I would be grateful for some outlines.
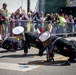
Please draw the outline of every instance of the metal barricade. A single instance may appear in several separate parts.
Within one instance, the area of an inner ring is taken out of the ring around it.
[[[26,31],[30,31],[28,32],[32,31],[30,32],[35,32],[39,34],[41,33],[41,34],[46,31],[47,31],[47,28],[48,24],[52,25],[53,29],[52,27],[52,30],[51,34],[57,35],[66,36],[75,34],[76,27],[75,24],[68,23],[68,25],[66,22],[65,26],[58,25],[60,24],[56,22],[46,21],[38,22],[34,21],[34,22],[27,20],[17,20],[19,21],[15,21],[15,26],[20,26],[24,27],[25,32]]]

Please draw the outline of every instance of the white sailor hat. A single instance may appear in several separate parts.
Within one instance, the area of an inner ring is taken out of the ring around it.
[[[43,42],[50,38],[51,35],[50,34],[47,30],[45,33],[44,31],[44,33],[40,35],[39,39]]]
[[[12,33],[17,35],[23,33],[24,29],[22,26],[18,26],[14,28],[13,27]]]

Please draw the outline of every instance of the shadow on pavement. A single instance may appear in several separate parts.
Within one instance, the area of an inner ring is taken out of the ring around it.
[[[4,53],[11,52],[17,52],[14,50],[8,50],[2,49],[1,51],[0,49],[0,53]],[[19,48],[17,51],[21,51]]]
[[[7,51],[0,51],[0,53],[5,53],[9,51]]]
[[[66,64],[67,60],[58,60],[54,61],[54,64],[52,61],[46,62],[48,61],[36,60],[38,61],[34,61],[28,62],[28,65],[41,65],[42,66],[46,65],[44,66],[48,65],[46,66],[70,66],[71,64],[71,63],[67,63]],[[21,65],[27,65],[26,63],[18,63]],[[72,62],[72,63],[76,63],[76,61]]]
[[[38,56],[38,54],[27,54],[29,55],[21,54],[15,54],[9,55],[11,54],[7,55],[4,55],[0,57],[1,58],[7,58],[5,57],[12,58],[23,58],[21,57],[29,58],[33,58],[34,56]],[[44,55],[45,55],[45,54],[44,53]]]

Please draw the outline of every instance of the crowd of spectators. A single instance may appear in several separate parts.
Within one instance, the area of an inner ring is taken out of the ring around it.
[[[35,12],[29,11],[27,14],[26,12],[23,8],[22,10],[22,7],[18,8],[17,10],[10,14],[7,9],[7,4],[5,3],[3,3],[2,8],[0,10],[0,33],[2,36],[2,38],[5,38],[7,36],[12,36],[12,29],[17,26],[19,25],[23,26],[26,31],[31,31],[35,32],[42,33],[46,30],[48,24],[52,25],[53,27],[52,33],[54,34],[61,33],[71,33],[76,31],[76,18],[75,18],[71,15],[66,14],[62,13],[61,14],[55,13],[47,13],[45,16],[43,12],[37,13],[39,12],[33,11]],[[29,28],[26,27],[28,26]]]

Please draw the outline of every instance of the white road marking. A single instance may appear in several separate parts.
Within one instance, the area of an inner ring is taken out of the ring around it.
[[[39,67],[39,65],[21,65],[12,63],[8,63],[0,62],[0,69],[12,70],[19,71],[23,71],[23,72],[31,70]]]

